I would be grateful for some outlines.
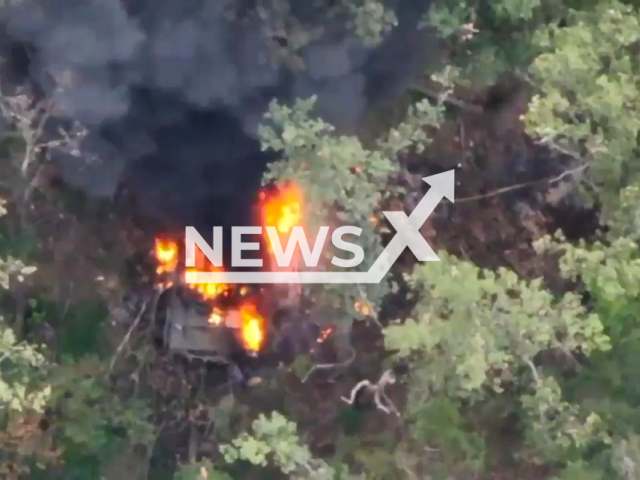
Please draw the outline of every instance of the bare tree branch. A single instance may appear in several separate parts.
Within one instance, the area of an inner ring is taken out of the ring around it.
[[[555,177],[532,181],[513,185],[495,190],[486,194],[478,195],[456,199],[456,204],[488,198],[500,195],[512,191],[544,183],[549,184],[557,183],[558,182],[569,176],[574,176],[579,174],[586,170],[590,165],[586,163],[575,168],[566,171]]]
[[[443,92],[438,92],[417,84],[411,84],[408,89],[416,91],[428,97],[456,107],[461,110],[474,113],[482,113],[483,109],[481,106],[468,103],[450,96],[443,95]]]
[[[109,373],[111,373],[114,367],[117,360],[126,344],[128,343],[133,332],[139,323],[146,309],[147,303],[146,301],[141,308],[139,313],[116,350],[111,362],[110,361]]]
[[[352,363],[356,356],[355,348],[354,350],[353,347],[349,347],[351,352],[350,357],[346,360],[341,362],[326,364],[314,364],[301,381],[303,383],[305,383],[311,375],[311,374],[317,370],[321,370],[330,369],[338,367],[343,367],[347,366]]]

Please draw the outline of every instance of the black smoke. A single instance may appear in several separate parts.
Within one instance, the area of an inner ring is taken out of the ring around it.
[[[289,0],[292,15],[303,23],[324,28],[325,34],[299,51],[306,68],[301,70],[271,60],[267,23],[254,13],[256,3],[279,3],[232,0],[25,0],[21,6],[4,11],[3,27],[7,34],[2,50],[14,58],[14,74],[27,76],[44,94],[56,101],[58,117],[79,121],[91,131],[83,146],[95,159],[87,164],[62,156],[57,159],[67,181],[94,195],[112,196],[123,188],[135,197],[137,208],[149,216],[184,225],[210,226],[245,223],[265,166],[278,155],[274,152],[261,152],[255,128],[273,98],[288,102],[297,97],[319,96],[318,113],[343,129],[351,129],[372,105],[399,92],[410,76],[421,72],[433,54],[434,39],[416,26],[429,4],[421,0],[398,0],[387,3],[394,8],[400,23],[381,45],[374,48],[363,46],[345,27],[344,19],[326,20],[310,0]],[[273,39],[284,47],[290,41],[276,32]]]

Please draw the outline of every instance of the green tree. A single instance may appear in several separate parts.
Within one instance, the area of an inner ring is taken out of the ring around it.
[[[606,351],[611,347],[598,314],[587,312],[578,294],[570,292],[558,298],[543,288],[541,280],[525,281],[509,270],[501,269],[496,272],[480,269],[471,263],[439,252],[441,262],[417,267],[408,280],[419,298],[415,310],[404,324],[385,327],[385,346],[396,353],[396,358],[408,361],[411,366],[407,411],[416,423],[417,432],[424,432],[422,416],[429,415],[433,401],[443,397],[469,404],[499,401],[498,396],[503,396],[521,404],[523,420],[530,419],[529,436],[534,454],[548,452],[558,453],[573,448],[582,448],[604,439],[597,415],[583,412],[563,400],[561,391],[553,378],[545,376],[534,363],[539,354],[546,351],[562,352],[569,356],[578,349],[586,355],[594,351]],[[441,442],[436,431],[427,431],[433,438],[420,438],[428,444]],[[515,390],[526,392],[519,400],[511,393]],[[553,416],[553,422],[546,421]]]
[[[220,446],[220,449],[227,463],[232,463],[238,460],[243,460],[253,465],[263,467],[272,463],[292,480],[357,480],[357,478],[346,474],[340,474],[326,462],[316,458],[312,455],[307,446],[303,444],[297,432],[296,424],[277,412],[272,412],[269,417],[261,414],[253,423],[250,432],[243,433],[229,444]]]
[[[542,141],[575,157],[578,162],[577,171],[586,173],[582,179],[591,198],[602,205],[605,217],[612,215],[620,207],[619,196],[621,188],[638,182],[639,165],[637,149],[637,137],[640,130],[640,114],[637,100],[640,98],[638,65],[634,58],[640,36],[640,16],[635,8],[616,1],[605,1],[588,11],[572,11],[567,14],[567,25],[561,28],[555,25],[539,29],[533,41],[545,52],[536,57],[531,67],[531,79],[538,92],[533,98],[525,120],[529,132]]]
[[[316,97],[296,101],[292,108],[273,102],[259,131],[263,148],[281,152],[283,158],[271,164],[264,178],[264,183],[295,181],[305,192],[305,225],[312,230],[321,225],[354,225],[363,229],[358,241],[365,251],[365,261],[357,268],[366,271],[382,250],[381,232],[377,217],[385,199],[403,193],[400,189],[391,187],[391,181],[400,169],[396,158],[411,148],[422,151],[429,142],[425,128],[438,126],[443,120],[443,103],[450,90],[446,90],[435,105],[425,100],[409,108],[405,120],[377,142],[374,149],[367,149],[356,136],[336,135],[335,128],[312,114]],[[382,283],[374,286],[328,286],[312,287],[311,294],[317,304],[331,307],[338,318],[348,323],[348,319],[363,316],[354,306],[357,302],[369,304],[374,312],[384,295],[389,292],[389,285]],[[326,250],[327,258],[331,258],[334,252]]]

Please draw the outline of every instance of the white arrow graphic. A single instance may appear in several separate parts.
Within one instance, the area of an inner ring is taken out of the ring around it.
[[[454,204],[455,170],[450,170],[443,173],[422,178],[431,187],[427,193],[421,200],[409,217],[402,211],[383,212],[395,228],[397,233],[366,274],[371,277],[371,281],[366,283],[379,283],[406,247],[409,246],[419,261],[439,261],[438,257],[420,233],[419,230],[444,196]]]
[[[455,169],[422,178],[431,188],[408,217],[403,211],[387,211],[383,213],[394,227],[397,233],[367,272],[193,272],[186,272],[186,283],[269,284],[296,283],[309,284],[364,284],[379,283],[388,272],[405,248],[409,247],[420,262],[440,260],[419,231],[421,227],[437,206],[444,196],[454,204],[455,176]]]

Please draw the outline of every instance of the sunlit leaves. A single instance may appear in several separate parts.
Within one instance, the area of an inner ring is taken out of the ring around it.
[[[427,134],[427,127],[435,128],[439,127],[444,121],[444,105],[442,101],[435,105],[426,99],[418,103],[409,107],[407,114],[403,122],[396,127],[391,129],[386,137],[379,141],[379,145],[382,150],[392,157],[410,148],[414,148],[419,153],[423,152],[426,147],[430,143],[430,139]],[[441,96],[441,100],[445,100],[446,93]]]
[[[486,386],[500,393],[504,382],[517,380],[516,366],[529,364],[540,351],[553,348],[569,351],[579,348],[585,352],[608,348],[608,340],[597,315],[587,313],[578,295],[569,293],[558,299],[542,287],[541,280],[527,282],[519,279],[513,272],[503,269],[494,272],[480,269],[472,264],[441,253],[441,262],[417,267],[409,280],[419,295],[419,300],[411,319],[404,325],[391,326],[385,329],[386,346],[397,351],[400,357],[418,355],[424,367],[419,370],[421,388],[463,397],[478,397]]]
[[[460,31],[465,23],[469,21],[470,13],[469,5],[464,1],[453,2],[435,3],[431,6],[428,17],[423,23],[432,25],[437,28],[440,33],[443,37],[448,37]]]
[[[611,442],[606,426],[597,414],[581,412],[580,408],[563,400],[560,385],[552,378],[546,377],[541,379],[537,385],[533,394],[526,395],[521,398],[523,408],[529,424],[527,431],[527,445],[525,449],[536,460],[542,463],[549,460],[564,461],[572,449],[582,453],[590,446],[597,442],[602,442],[607,444]]]
[[[381,188],[396,168],[392,159],[385,158],[381,153],[365,149],[356,137],[339,136],[334,133],[334,127],[311,115],[315,101],[313,97],[307,100],[299,100],[290,108],[272,102],[264,125],[260,129],[260,137],[264,149],[271,149],[282,152],[284,159],[270,165],[264,181],[279,180],[294,180],[303,187],[307,201],[317,209],[318,215],[323,221],[333,208],[338,208],[352,221],[360,222],[367,221],[374,210],[381,196]]]
[[[569,25],[563,28],[553,25],[540,29],[534,41],[546,51],[535,59],[531,69],[532,79],[539,92],[533,99],[525,119],[528,130],[543,141],[567,151],[581,161],[590,163],[589,185],[605,208],[605,215],[609,217],[618,207],[620,188],[632,183],[640,172],[640,164],[637,154],[637,137],[640,130],[640,89],[638,85],[638,65],[633,59],[636,45],[640,37],[640,16],[634,8],[615,1],[606,1],[598,5],[593,11],[573,12],[569,15]]]
[[[302,443],[298,435],[296,425],[277,412],[273,412],[269,417],[261,415],[253,422],[251,432],[242,434],[228,445],[223,445],[220,449],[226,461],[232,463],[237,460],[244,460],[258,466],[265,466],[272,461],[282,472],[289,475],[293,479],[322,480],[334,480],[334,470],[326,463],[313,457],[308,448]]]
[[[614,238],[606,244],[599,242],[588,244],[584,242],[574,245],[558,241],[548,236],[539,240],[535,245],[540,252],[547,251],[563,253],[560,259],[561,272],[566,278],[576,279],[580,278],[586,285],[591,293],[596,294],[599,301],[611,304],[622,304],[636,299],[640,293],[640,246],[635,242],[625,237]]]
[[[492,7],[498,16],[510,20],[516,20],[520,19],[525,20],[530,20],[533,16],[534,10],[541,5],[541,0],[501,0],[492,3]]]
[[[434,26],[450,46],[449,62],[462,70],[461,82],[473,87],[490,85],[503,73],[513,73],[528,65],[538,49],[532,42],[532,34],[538,26],[547,24],[549,19],[562,18],[562,13],[566,8],[563,3],[555,0],[496,0],[483,5],[467,0],[437,0],[432,3],[428,16],[422,23]]]
[[[19,342],[14,333],[0,316],[0,413],[4,410],[11,410],[16,411],[31,410],[42,412],[52,389],[47,385],[39,384],[46,364],[46,360],[36,347],[25,342]],[[0,287],[6,289],[10,288],[10,280],[15,277],[21,282],[25,276],[35,273],[36,267],[27,266],[21,261],[11,257],[4,259],[0,258]],[[0,214],[6,214],[4,203],[0,203]]]
[[[46,360],[34,346],[24,342],[18,342],[12,330],[4,324],[4,322],[0,317],[0,412],[6,409],[16,411],[31,410],[39,412],[43,411],[45,404],[51,393],[51,388],[47,385],[42,385],[37,381],[42,379]]]
[[[397,25],[397,19],[393,11],[386,8],[383,2],[376,0],[364,0],[361,2],[349,2],[348,7],[353,17],[352,24],[352,28],[357,37],[366,45],[373,46],[381,42],[384,37],[391,29]]]

